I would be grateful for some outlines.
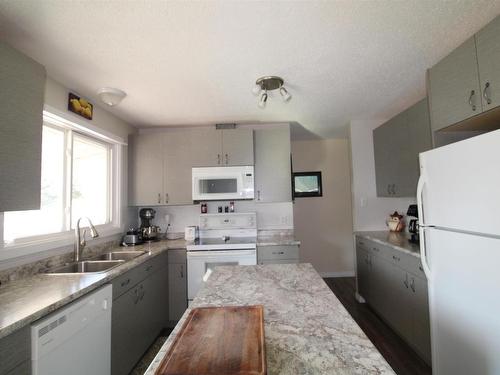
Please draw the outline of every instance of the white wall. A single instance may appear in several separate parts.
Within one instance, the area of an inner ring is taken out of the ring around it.
[[[325,277],[354,275],[354,250],[352,234],[351,188],[350,183],[349,148],[347,139],[330,139],[326,140],[292,141],[293,172],[322,171],[323,197],[296,198],[294,206],[295,237],[301,241],[300,258],[302,262],[310,262],[321,275]]]
[[[385,221],[389,215],[396,210],[401,213],[405,214],[409,205],[416,203],[416,198],[379,198],[376,194],[376,182],[375,167],[372,130],[388,120],[365,120],[361,121],[351,121],[349,128],[350,150],[352,177],[353,226],[354,231],[387,230]]]
[[[129,124],[116,117],[94,103],[94,109],[93,120],[89,121],[81,117],[77,117],[79,121],[87,122],[105,131],[113,134],[121,138],[126,142],[129,134],[136,133],[137,130]],[[45,89],[45,104],[67,114],[66,118],[70,120],[76,115],[67,110],[68,93],[70,90],[63,85],[49,77],[47,77]],[[122,226],[129,227],[131,222],[135,222],[136,212],[136,208],[128,208],[128,156],[127,147],[124,145],[122,162],[123,168],[122,179],[121,202],[121,208]],[[73,250],[73,245],[60,247],[51,249],[38,253],[24,256],[5,259],[0,262],[0,270],[1,270],[38,260],[50,256],[65,253]],[[120,237],[121,234],[108,237],[101,237],[95,240],[89,242],[89,244],[105,242]],[[3,242],[3,213],[0,213],[0,252]]]
[[[293,208],[291,202],[268,203],[256,203],[253,201],[235,201],[235,212],[257,212],[257,225],[259,230],[286,230],[293,229]],[[163,206],[153,207],[156,211],[155,224],[160,226],[162,232],[165,232],[166,226],[166,222],[165,215],[169,214],[170,225],[169,232],[184,232],[184,227],[199,224],[200,208],[200,204],[196,205],[170,206]],[[216,213],[218,206],[225,206],[230,203],[226,201],[222,202],[208,202],[208,213]],[[137,217],[136,227],[140,223]]]

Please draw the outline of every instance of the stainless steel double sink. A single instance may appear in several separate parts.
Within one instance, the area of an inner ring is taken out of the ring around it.
[[[47,271],[47,274],[72,274],[105,272],[126,262],[148,253],[147,251],[112,251],[99,255],[88,260],[70,263],[66,265],[54,268]]]

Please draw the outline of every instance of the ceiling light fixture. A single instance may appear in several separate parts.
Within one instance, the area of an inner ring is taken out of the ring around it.
[[[281,77],[273,76],[265,76],[257,79],[255,86],[252,91],[254,95],[260,95],[259,103],[258,104],[260,108],[265,108],[268,97],[268,91],[279,90],[282,97],[283,101],[288,102],[293,97],[284,86],[284,81]]]
[[[107,87],[106,87],[99,89],[98,94],[101,100],[107,105],[112,107],[117,105],[125,98],[127,94],[123,91],[115,88]]]
[[[266,105],[268,97],[267,91],[265,90],[261,95],[259,101],[258,106],[263,109]]]

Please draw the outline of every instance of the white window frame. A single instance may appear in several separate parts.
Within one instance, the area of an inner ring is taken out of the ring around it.
[[[95,225],[101,238],[123,233],[122,206],[123,164],[123,146],[127,145],[123,139],[103,130],[96,126],[85,122],[72,115],[49,106],[45,104],[43,113],[44,123],[60,128],[65,128],[85,137],[111,145],[110,166],[110,187],[108,191],[111,196],[108,212],[110,223]],[[72,245],[75,237],[73,229],[56,233],[32,236],[18,239],[8,243],[4,243],[3,232],[3,212],[0,216],[0,261],[29,255]],[[66,173],[66,189],[71,186],[71,173]],[[65,210],[69,210],[68,196],[71,192],[66,191],[66,205]],[[66,155],[65,163],[71,160],[71,155]],[[70,213],[67,212],[66,217],[70,218]],[[68,142],[68,134],[65,141]]]

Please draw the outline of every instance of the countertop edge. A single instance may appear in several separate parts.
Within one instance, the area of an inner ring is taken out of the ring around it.
[[[166,242],[163,247],[149,252],[148,256],[140,256],[113,269],[108,272],[105,272],[99,275],[90,275],[95,277],[102,276],[102,278],[97,280],[89,285],[70,294],[57,301],[50,304],[25,317],[20,319],[13,323],[0,329],[0,339],[5,337],[39,319],[72,302],[80,297],[93,291],[126,272],[159,255],[169,250],[185,249],[185,247],[177,246],[170,247]],[[61,277],[68,277],[65,275],[49,275],[39,274],[31,277],[50,277],[55,279]],[[113,247],[108,250],[115,250],[118,248],[124,249],[120,247]],[[74,277],[74,274],[69,277]]]
[[[413,256],[420,259],[421,257],[420,253],[412,251],[400,246],[384,240],[379,238],[368,232],[354,232],[353,235],[355,236],[362,237],[364,238],[380,244],[388,246],[394,249]],[[378,233],[386,233],[382,231],[380,232],[375,232]]]

